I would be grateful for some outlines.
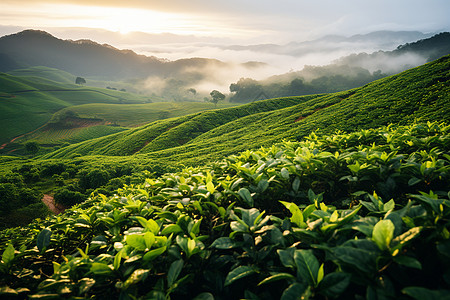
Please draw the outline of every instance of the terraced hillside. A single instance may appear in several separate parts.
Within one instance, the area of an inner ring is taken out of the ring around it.
[[[145,103],[149,101],[148,97],[123,92],[91,87],[84,87],[69,83],[64,82],[69,80],[67,73],[61,72],[56,72],[43,69],[44,77],[34,76],[39,72],[33,71],[33,76],[23,76],[26,72],[17,71],[22,76],[16,76],[0,72],[0,126],[3,130],[0,134],[0,144],[8,142],[13,138],[34,130],[42,126],[51,119],[52,115],[59,110],[70,106],[91,103],[107,103],[126,104]],[[55,80],[62,80],[63,82],[53,81]]]
[[[200,113],[179,118],[155,122],[142,127],[101,138],[69,146],[49,154],[44,158],[67,158],[75,155],[95,155],[118,156],[138,154],[140,158],[154,159],[160,162],[190,164],[208,161],[247,149],[253,149],[286,139],[298,139],[316,130],[327,133],[337,130],[351,131],[394,123],[404,124],[417,120],[450,121],[450,56],[445,56],[438,60],[393,76],[378,80],[363,87],[344,92],[322,95],[265,100],[238,107]]]

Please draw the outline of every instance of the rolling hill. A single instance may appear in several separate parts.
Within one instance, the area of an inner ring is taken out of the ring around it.
[[[8,142],[13,138],[32,131],[42,126],[51,119],[54,113],[66,107],[90,103],[128,104],[145,103],[149,102],[149,98],[145,96],[123,92],[92,87],[85,87],[74,84],[70,74],[58,70],[45,68],[40,67],[26,70],[17,70],[12,75],[5,73],[0,73],[0,125],[3,129],[0,135],[0,144]]]
[[[445,56],[438,60],[393,76],[388,77],[349,91],[331,94],[265,100],[237,107],[205,112],[173,119],[160,121],[128,131],[66,147],[44,156],[46,158],[66,158],[75,155],[112,155],[119,156],[136,154],[138,157],[166,162],[172,164],[179,162],[186,164],[202,163],[247,149],[253,149],[286,139],[297,140],[316,130],[326,133],[331,133],[337,130],[351,131],[396,123],[404,124],[418,120],[450,121],[450,95],[450,56]]]

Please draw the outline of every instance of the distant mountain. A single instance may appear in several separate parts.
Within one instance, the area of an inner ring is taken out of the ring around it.
[[[344,65],[354,67],[359,67],[364,68],[372,72],[379,70],[384,73],[389,74],[393,74],[437,59],[445,55],[450,54],[450,32],[443,32],[432,37],[420,40],[412,43],[408,43],[398,46],[394,51],[379,51],[369,54],[366,53],[354,54],[342,58],[336,61],[336,65]]]
[[[337,35],[328,35],[321,38],[309,41],[299,42],[293,42],[283,45],[274,44],[240,45],[223,46],[222,48],[225,49],[240,51],[247,50],[263,53],[280,54],[298,57],[313,53],[328,53],[332,51],[353,49],[351,50],[355,52],[381,50],[392,50],[399,45],[427,38],[434,34],[426,34],[416,31],[378,31],[362,35],[361,34],[348,37]]]
[[[202,77],[202,70],[212,67],[217,68],[223,68],[227,65],[219,60],[199,58],[185,59],[170,61],[152,56],[139,55],[130,50],[120,50],[106,44],[102,45],[89,40],[79,40],[75,41],[59,39],[44,31],[26,30],[19,33],[6,36],[0,38],[0,58],[8,62],[2,65],[2,71],[8,71],[17,67],[44,66],[55,68],[82,76],[95,77],[106,79],[112,79],[135,78],[152,76],[167,77],[183,74],[189,69],[189,74],[195,73],[198,77]]]
[[[377,51],[370,54],[364,52],[345,56],[328,65],[320,66],[306,66],[300,71],[294,71],[270,77],[264,80],[257,81],[249,78],[244,78],[230,85],[230,90],[232,94],[229,99],[233,102],[247,102],[255,100],[262,92],[270,97],[297,96],[303,95],[336,92],[361,86],[378,79],[401,72],[439,58],[450,53],[450,32],[444,32],[428,38],[398,46],[394,51]],[[360,37],[356,36],[352,39],[366,40],[367,36]],[[379,34],[373,34],[372,37],[379,38]]]

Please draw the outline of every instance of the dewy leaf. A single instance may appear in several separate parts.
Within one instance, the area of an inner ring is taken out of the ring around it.
[[[381,250],[385,250],[389,248],[389,246],[394,234],[395,227],[391,220],[380,220],[374,227],[372,234],[372,239],[377,245],[380,249]]]
[[[242,278],[250,275],[256,272],[255,269],[249,266],[240,266],[235,269],[229,272],[225,280],[225,286],[229,285],[235,281]]]
[[[14,258],[15,254],[14,255],[15,250],[12,244],[9,244],[4,251],[2,255],[2,259],[5,264],[9,264]]]
[[[311,286],[317,286],[317,281],[319,270],[319,263],[317,259],[314,255],[311,250],[297,250],[294,254],[294,259],[296,264],[297,270],[297,275],[298,279],[302,278],[308,281]]]
[[[50,238],[52,233],[50,229],[45,228],[38,234],[37,239],[37,246],[39,250],[40,251],[49,246],[50,242]]]

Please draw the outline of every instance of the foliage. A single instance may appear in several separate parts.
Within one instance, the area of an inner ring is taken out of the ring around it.
[[[82,85],[86,83],[86,80],[84,78],[80,77],[76,77],[75,82],[75,84]]]
[[[39,152],[40,147],[38,143],[34,141],[30,141],[26,143],[24,145],[27,152],[31,154],[35,154]]]
[[[211,98],[211,102],[214,103],[215,106],[217,106],[217,103],[220,101],[224,100],[226,96],[220,92],[216,90],[212,90],[210,94]]]
[[[450,291],[449,273],[450,184],[450,127],[444,124],[428,123],[408,126],[391,126],[345,134],[322,135],[313,133],[300,142],[286,142],[228,157],[208,167],[190,168],[122,187],[111,197],[99,194],[57,216],[35,222],[23,228],[9,229],[0,233],[2,260],[0,265],[2,292],[7,297],[54,298],[168,299],[339,299],[367,298],[372,299],[445,297]]]

